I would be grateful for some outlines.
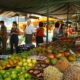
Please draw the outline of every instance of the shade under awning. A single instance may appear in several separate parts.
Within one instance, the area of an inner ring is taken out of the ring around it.
[[[49,6],[49,15],[51,16],[55,16],[60,18],[62,14],[64,19],[65,17],[66,19],[65,15],[66,17],[66,14],[71,14],[72,15],[73,14],[80,13],[80,0],[1,0],[0,3],[0,15],[3,16],[15,16],[16,14],[20,15],[24,15],[28,13],[32,13],[36,14],[47,15],[46,9],[48,8],[46,7]],[[47,4],[48,1],[48,5]]]

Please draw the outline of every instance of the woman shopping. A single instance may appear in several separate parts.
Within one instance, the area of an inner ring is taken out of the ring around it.
[[[59,39],[59,34],[60,36],[59,32],[60,28],[59,26],[60,26],[59,22],[56,22],[55,25],[55,27],[53,31],[53,39],[52,40],[53,42]]]
[[[14,48],[12,47],[15,47],[15,52],[18,53],[18,41],[19,41],[18,37],[19,33],[19,29],[17,28],[17,24],[14,20],[12,27],[10,34],[10,45],[11,53],[14,53]]]
[[[43,22],[39,22],[39,27],[36,32],[36,45],[38,46],[43,43],[44,31],[43,26]]]

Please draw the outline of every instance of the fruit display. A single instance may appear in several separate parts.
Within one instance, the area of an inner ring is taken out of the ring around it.
[[[52,43],[48,44],[48,47],[44,46],[46,45],[44,44],[38,47],[35,48],[31,47],[33,48],[29,48],[28,47],[29,51],[26,46],[21,46],[21,48],[22,48],[26,47],[24,50],[20,49],[24,52],[20,52],[19,54],[9,55],[8,56],[8,57],[3,60],[0,60],[0,80],[80,80],[75,77],[71,77],[72,76],[76,74],[71,74],[75,72],[75,73],[79,73],[80,75],[79,70],[79,66],[74,65],[74,67],[78,70],[75,70],[71,64],[75,63],[80,61],[80,56],[78,52],[75,50],[77,50],[74,46],[73,48],[74,39],[71,43],[71,40],[67,39],[69,40],[62,39],[64,40],[62,42],[61,39],[59,41]],[[70,78],[69,76],[68,78],[69,75],[67,74],[70,74],[71,73]],[[74,70],[70,70],[71,68]],[[70,71],[69,73],[68,68]],[[67,77],[68,79],[65,78]],[[77,79],[72,79],[75,78]],[[28,51],[24,51],[26,50]]]
[[[29,59],[27,56],[26,58],[20,57],[20,56],[17,56],[17,55],[14,57],[14,56],[12,57],[12,55],[9,55],[9,58],[7,60],[6,59],[3,66],[4,68],[0,70],[0,76],[1,77],[0,80],[34,80],[34,79],[31,77],[32,76],[25,72],[28,71],[30,68],[34,67],[34,66],[37,62],[35,59]],[[36,80],[36,79],[35,80]],[[38,79],[37,80],[38,80]]]

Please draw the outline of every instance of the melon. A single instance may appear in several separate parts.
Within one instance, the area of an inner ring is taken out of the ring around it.
[[[64,72],[69,66],[70,65],[69,61],[65,58],[61,58],[55,66],[62,72]]]
[[[69,66],[64,73],[63,79],[64,78],[63,80],[80,80],[80,64],[73,64]]]

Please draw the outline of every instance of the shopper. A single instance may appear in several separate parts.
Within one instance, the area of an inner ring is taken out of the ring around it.
[[[67,30],[68,36],[72,36],[74,30],[73,29],[72,25],[70,23]]]
[[[1,24],[0,27],[0,50],[2,46],[2,40],[1,29]],[[1,54],[1,50],[0,52]]]
[[[5,25],[4,26],[4,21],[0,21],[1,30],[0,31],[0,38],[2,46],[2,53],[6,53],[6,49],[7,39],[7,29]]]
[[[36,32],[36,45],[38,46],[43,43],[44,30],[43,27],[43,22],[39,22],[39,27]]]
[[[17,23],[18,22],[14,21],[12,27],[10,34],[10,45],[11,53],[14,53],[14,51],[13,47],[15,47],[15,50],[17,54],[18,52],[18,41],[19,41],[18,37],[19,33],[19,29],[17,27]]]
[[[59,36],[59,29],[60,25],[59,22],[56,22],[55,25],[55,27],[53,31],[53,39],[51,40],[55,41],[58,40]]]
[[[31,25],[31,20],[27,20],[27,25],[25,29],[25,43],[29,46],[33,45],[32,44],[32,36],[35,32],[35,29],[33,25]]]
[[[59,31],[59,36],[63,36],[63,30],[64,24],[61,24]]]

